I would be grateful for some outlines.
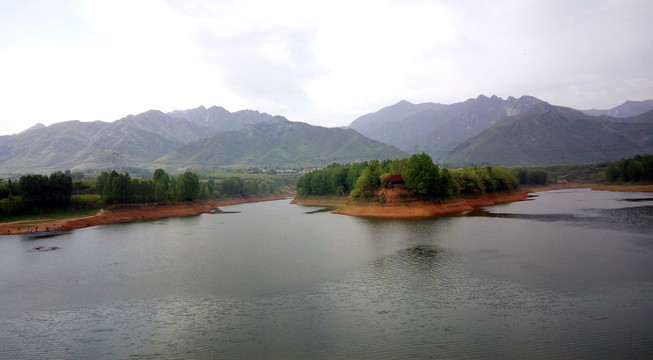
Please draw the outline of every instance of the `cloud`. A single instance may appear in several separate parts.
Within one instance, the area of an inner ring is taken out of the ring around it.
[[[0,5],[0,96],[3,100],[3,117],[0,123],[0,134],[19,131],[39,122],[50,123],[72,119],[109,121],[151,109],[169,110],[216,105],[232,110],[255,109],[318,125],[335,126],[346,125],[359,116],[404,99],[415,102],[455,103],[480,94],[504,96],[532,95],[555,104],[583,108],[609,108],[628,100],[653,99],[653,43],[649,39],[653,29],[653,4],[644,0],[614,1],[453,1],[297,1],[291,0],[267,1],[157,0],[127,1],[68,0],[54,7],[45,2],[18,2]]]

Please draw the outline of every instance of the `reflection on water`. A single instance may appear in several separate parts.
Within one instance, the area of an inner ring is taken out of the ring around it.
[[[26,251],[33,252],[42,252],[51,251],[59,249],[59,247],[55,246],[37,246],[33,248]]]
[[[0,358],[357,358],[650,358],[653,354],[653,247],[653,233],[650,229],[651,204],[646,201],[618,201],[624,194],[582,191],[540,193],[534,200],[487,208],[483,216],[453,217],[411,221],[371,220],[335,215],[321,211],[306,213],[306,207],[293,206],[284,201],[225,207],[230,216],[212,215],[100,227],[71,232],[70,236],[24,241],[12,236],[0,242]],[[37,254],[28,251],[36,246],[59,247],[58,251]],[[630,194],[627,199],[645,198],[646,194]]]
[[[469,214],[469,216],[477,216],[522,219],[538,221],[570,223],[590,227],[646,234],[653,234],[653,198],[644,193],[628,193],[624,194],[605,191],[591,191],[587,189],[577,189],[573,190],[563,190],[546,192],[546,196],[536,202],[526,204],[520,203],[507,204],[496,206],[489,209],[477,209]],[[514,208],[515,212],[504,211]],[[534,197],[540,194],[533,194]]]
[[[557,222],[574,223],[580,225],[606,229],[649,234],[653,232],[653,206],[641,206],[624,208],[595,210],[595,213],[567,214],[517,214],[490,212],[484,209],[477,209],[467,214],[467,216],[474,216],[502,218],[532,220],[534,221]]]

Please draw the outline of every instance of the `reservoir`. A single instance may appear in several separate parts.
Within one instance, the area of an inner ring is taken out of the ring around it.
[[[252,358],[398,359],[403,358],[653,358],[653,194],[570,189],[536,193],[527,201],[487,207],[466,215],[417,220],[378,220],[335,215],[321,208],[292,205],[286,200],[225,206],[219,214],[92,227],[52,237],[4,236],[0,238],[0,359],[60,358],[145,359]]]

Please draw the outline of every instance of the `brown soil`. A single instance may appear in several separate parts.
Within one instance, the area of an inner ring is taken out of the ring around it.
[[[418,198],[409,196],[404,190],[397,188],[383,189],[377,196],[383,193],[387,199],[384,205],[374,202],[367,203],[353,202],[342,202],[339,208],[333,213],[365,217],[388,218],[422,218],[460,213],[472,210],[477,207],[488,206],[505,203],[526,200],[530,192],[545,191],[569,188],[590,188],[594,190],[624,191],[631,192],[653,192],[653,185],[617,185],[568,183],[570,184],[559,184],[534,187],[524,187],[519,191],[506,194],[495,194],[451,201],[439,204],[423,201]],[[320,204],[318,199],[312,204]],[[300,201],[305,204],[305,199]],[[333,205],[328,203],[323,205]]]
[[[386,197],[386,204],[350,202],[341,209],[334,211],[335,213],[354,216],[381,218],[425,218],[460,213],[473,210],[475,207],[486,206],[518,201],[522,201],[527,199],[528,192],[524,191],[502,194],[495,194],[465,199],[460,199],[437,204],[421,200],[417,198],[409,196],[403,190],[395,188],[382,190]]]
[[[46,229],[63,231],[107,224],[149,220],[172,217],[192,216],[210,212],[217,207],[242,203],[285,199],[285,196],[272,196],[268,197],[259,197],[237,198],[214,201],[205,201],[201,203],[190,202],[172,205],[147,205],[110,207],[106,209],[101,209],[96,215],[76,218],[39,218],[13,222],[0,223],[0,235],[26,233],[32,231],[46,231]]]

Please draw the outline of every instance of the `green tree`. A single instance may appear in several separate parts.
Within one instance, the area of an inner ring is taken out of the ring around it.
[[[508,191],[516,189],[519,187],[519,182],[517,178],[508,170],[502,167],[492,167],[489,171],[490,177],[493,178],[496,185],[496,191]]]
[[[170,179],[168,174],[162,169],[156,169],[153,175],[154,189],[154,195],[155,201],[160,202],[158,203],[163,203],[167,202],[169,195],[169,187]]]
[[[351,198],[363,197],[368,199],[372,197],[374,193],[381,185],[381,167],[379,161],[375,159],[370,161],[367,167],[363,169],[361,174],[356,181],[354,188],[350,194]]]
[[[213,179],[209,179],[206,183],[206,193],[207,197],[211,198],[214,196],[215,188],[215,184]]]
[[[48,207],[63,209],[69,206],[72,194],[73,184],[71,176],[59,171],[51,174],[50,173],[49,182]]]
[[[401,159],[394,159],[390,164],[389,170],[388,173],[394,175],[399,174],[403,174],[408,162],[408,158],[405,158]]]
[[[169,181],[168,196],[172,201],[176,202],[181,200],[180,192],[178,187],[176,178],[174,177],[175,176],[171,177]]]
[[[199,198],[200,191],[200,187],[199,180],[198,176],[192,172],[187,171],[178,176],[177,182],[177,187],[179,188],[179,192],[181,200],[186,201],[190,201],[195,200]]]
[[[302,197],[303,196],[309,196],[313,194],[311,187],[312,173],[306,173],[299,177],[296,184],[297,192],[298,196]]]
[[[421,154],[414,154],[409,159],[403,175],[406,188],[418,194],[428,197],[434,197],[441,193],[440,188],[440,173],[439,168],[426,153],[422,152]]]
[[[220,192],[225,195],[229,196],[233,196],[242,195],[243,187],[243,183],[244,183],[242,179],[234,176],[235,177],[230,177],[224,180],[220,184]]]
[[[311,181],[310,188],[311,186],[312,195],[316,195],[321,196],[327,195],[329,191],[329,186],[327,180],[327,175],[325,171],[315,171],[311,177]]]
[[[34,175],[24,175],[19,180],[20,195],[26,208],[38,213],[44,208],[46,196],[43,196],[49,191],[48,186],[49,179],[46,176],[39,174]]]
[[[615,182],[620,178],[621,174],[618,168],[611,164],[606,167],[606,178],[611,182]]]

